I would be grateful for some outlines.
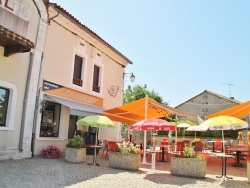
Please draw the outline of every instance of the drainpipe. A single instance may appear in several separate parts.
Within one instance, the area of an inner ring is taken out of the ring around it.
[[[40,84],[41,70],[43,59],[44,55],[43,57],[43,52],[42,54],[40,64],[39,74],[38,77],[37,92],[35,105],[34,116],[33,123],[32,132],[31,147],[32,157],[34,154],[34,144],[35,134],[37,119],[38,109],[40,102],[40,91],[41,89],[39,88]]]
[[[31,73],[32,68],[33,64],[32,63],[33,58],[33,54],[34,53],[30,52],[29,65],[28,73],[26,81],[25,92],[23,102],[22,116],[21,121],[20,135],[19,140],[19,151],[23,151],[23,142],[24,126],[25,118],[26,114],[27,102],[27,98],[29,89]]]

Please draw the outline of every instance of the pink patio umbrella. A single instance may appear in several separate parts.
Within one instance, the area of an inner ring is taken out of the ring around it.
[[[158,130],[167,131],[176,130],[176,126],[165,120],[161,119],[153,118],[148,119],[142,120],[130,126],[130,129],[133,130],[138,130],[149,131]],[[146,154],[145,156],[146,146],[146,139],[144,139],[143,159],[143,161],[147,161],[145,160]],[[145,133],[144,135],[146,135]]]

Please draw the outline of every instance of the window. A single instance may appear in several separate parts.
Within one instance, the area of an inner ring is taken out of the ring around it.
[[[0,87],[0,126],[1,126],[5,127],[6,125],[7,112],[9,99],[10,90],[8,89],[7,89]]]
[[[59,133],[59,127],[60,117],[61,105],[59,104],[46,101],[46,104],[44,109],[42,113],[41,125],[40,132],[40,137],[58,137]]]
[[[92,90],[99,93],[100,91],[99,83],[99,79],[100,67],[99,67],[95,65],[94,65],[93,80],[93,89]]]
[[[83,62],[83,58],[79,57],[80,56],[75,55],[74,71],[73,78],[73,84],[80,86],[82,86],[82,70]]]

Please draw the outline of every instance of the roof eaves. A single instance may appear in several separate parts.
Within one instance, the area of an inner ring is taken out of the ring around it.
[[[133,64],[133,62],[126,57],[112,46],[109,44],[103,39],[89,28],[83,24],[76,18],[71,14],[59,5],[58,5],[55,3],[50,3],[50,5],[54,7],[54,8],[59,10],[59,11],[64,13],[65,15],[69,17],[69,19],[70,19],[78,25],[88,33],[104,44],[111,49],[120,56],[126,60],[129,64]]]
[[[177,108],[182,105],[195,98],[198,96],[199,96],[206,92],[211,94],[225,99],[233,102],[239,104],[241,104],[241,102],[230,98],[226,97],[222,95],[217,94],[208,90],[204,90],[204,91],[198,94],[182,103],[176,106],[175,108]]]

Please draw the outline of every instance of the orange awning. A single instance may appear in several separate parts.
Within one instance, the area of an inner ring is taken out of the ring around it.
[[[248,102],[242,103],[240,104],[226,109],[209,115],[208,114],[207,119],[218,116],[222,115],[226,115],[235,117],[240,118],[244,118],[250,115],[250,101],[246,101]]]
[[[101,114],[108,117],[112,120],[114,121],[121,122],[129,124],[133,124],[141,120],[151,118],[159,118],[174,114],[178,115],[180,117],[184,117],[189,120],[197,122],[197,116],[192,114],[187,113],[181,110],[159,103],[152,99],[147,97],[135,101],[115,108],[114,108],[107,110],[106,110]]]

